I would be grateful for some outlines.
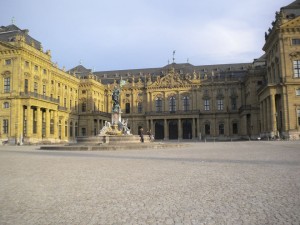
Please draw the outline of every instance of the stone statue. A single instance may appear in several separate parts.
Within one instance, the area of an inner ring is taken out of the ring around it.
[[[115,87],[112,94],[112,98],[113,104],[112,111],[115,112],[119,112],[120,108],[120,100],[119,102],[120,96],[120,91],[115,85]]]

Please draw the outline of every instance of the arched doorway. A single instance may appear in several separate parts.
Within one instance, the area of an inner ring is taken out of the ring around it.
[[[178,125],[177,120],[170,120],[169,123],[169,138],[170,140],[174,139],[178,139]]]
[[[162,120],[158,120],[156,121],[155,122],[155,140],[165,139],[164,138],[164,121]]]
[[[182,125],[183,137],[181,138],[186,139],[192,139],[192,120],[190,119],[183,119],[182,121]]]

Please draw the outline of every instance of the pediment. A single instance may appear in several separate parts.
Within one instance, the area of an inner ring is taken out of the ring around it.
[[[14,46],[8,43],[0,41],[0,51],[17,50],[15,49],[18,49]]]
[[[298,17],[296,18],[291,20],[285,23],[280,26],[282,28],[291,28],[300,27],[300,17]]]
[[[193,84],[192,79],[193,76],[189,74],[179,74],[178,71],[177,73],[173,67],[165,76],[157,76],[156,79],[149,87],[165,87],[169,88],[176,87],[182,87],[186,85]]]

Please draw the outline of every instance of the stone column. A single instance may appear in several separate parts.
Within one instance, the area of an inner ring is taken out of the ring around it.
[[[100,121],[101,120],[97,119],[97,128],[96,135],[99,133],[100,129]]]
[[[33,112],[31,108],[31,105],[27,105],[27,132],[26,136],[28,137],[32,137],[33,125],[32,127],[33,123]]]
[[[264,122],[263,115],[263,104],[264,103],[260,102],[260,122],[261,128],[260,132],[263,132],[264,128],[263,127],[263,120]]]
[[[263,111],[264,119],[264,132],[266,133],[268,130],[268,121],[267,117],[268,119],[267,114],[267,99],[264,99],[263,102],[264,113]]]
[[[45,133],[45,137],[48,138],[49,138],[50,134],[50,114],[49,109],[46,109],[45,112],[45,127],[46,125]]]
[[[272,95],[270,96],[271,112],[271,131],[275,134],[277,134],[277,129],[276,114],[275,96],[276,95]]]
[[[195,127],[196,129],[195,118],[192,118],[192,139],[195,139],[196,138]]]
[[[37,133],[37,138],[41,138],[42,136],[42,120],[41,109],[40,107],[36,107],[36,115],[37,119],[36,117],[37,125],[37,131],[36,135]]]
[[[267,122],[266,127],[266,131],[269,132],[270,132],[270,123],[271,117],[270,106],[269,97],[267,97],[266,100],[266,115],[265,113],[266,117],[266,124]]]
[[[164,119],[164,139],[167,140],[169,139],[168,125],[167,120],[168,119]]]
[[[54,138],[58,138],[58,112],[55,110],[53,110],[53,114],[54,126]]]
[[[182,140],[182,122],[180,118],[178,120],[178,140]]]
[[[200,139],[200,133],[202,137],[203,134],[201,134],[200,125],[200,120],[198,117],[197,122],[197,129],[198,135],[198,139]]]
[[[152,118],[150,121],[150,128],[152,132],[153,135],[154,133],[153,120]]]

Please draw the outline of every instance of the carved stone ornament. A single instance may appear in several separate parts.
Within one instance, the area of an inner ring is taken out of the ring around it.
[[[31,77],[31,74],[27,72],[25,72],[24,75],[26,77]]]
[[[290,52],[290,56],[293,60],[293,58],[299,58],[300,56],[300,52],[292,52],[291,54]]]
[[[190,84],[192,84],[191,80],[191,76],[192,75],[188,74],[182,76],[178,73],[176,72],[174,68],[172,68],[166,75],[162,77],[158,76],[157,77],[156,81],[152,83],[153,84],[149,86],[167,87],[169,88],[172,87],[181,87]]]
[[[11,72],[9,71],[5,71],[1,74],[4,76],[8,76],[11,75]]]
[[[36,80],[40,80],[39,76],[37,75],[35,75],[34,78]]]

